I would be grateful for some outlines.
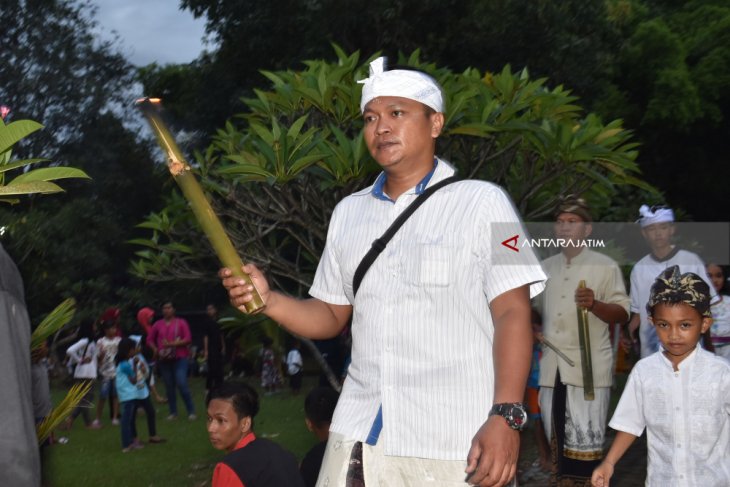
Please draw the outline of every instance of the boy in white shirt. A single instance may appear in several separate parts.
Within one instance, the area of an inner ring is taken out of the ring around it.
[[[101,326],[104,336],[97,340],[96,346],[98,351],[99,371],[101,382],[99,401],[97,405],[96,418],[92,424],[92,428],[100,428],[102,425],[101,420],[106,400],[109,399],[112,405],[112,424],[119,425],[119,406],[115,387],[116,367],[114,362],[121,337],[117,336],[117,327],[115,322],[111,321],[102,321]]]
[[[607,487],[616,463],[646,427],[649,459],[646,486],[677,487],[727,487],[730,483],[730,395],[730,364],[699,346],[700,336],[711,326],[710,289],[706,282],[694,273],[681,274],[678,266],[672,266],[664,271],[654,282],[647,307],[651,321],[662,345],[662,350],[638,362],[632,372],[609,426],[618,431],[615,440],[601,465],[593,472],[592,486]]]

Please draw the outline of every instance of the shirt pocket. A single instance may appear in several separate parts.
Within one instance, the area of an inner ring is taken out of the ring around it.
[[[458,259],[457,255],[458,247],[451,243],[428,241],[416,241],[406,256],[407,264],[406,280],[413,284],[429,287],[448,287],[455,281],[455,269]]]

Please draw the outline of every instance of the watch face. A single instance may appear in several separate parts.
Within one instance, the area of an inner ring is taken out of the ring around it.
[[[511,423],[513,423],[513,428],[518,429],[522,429],[526,421],[527,417],[525,410],[519,406],[513,405],[510,412],[509,411],[509,416],[511,416]]]

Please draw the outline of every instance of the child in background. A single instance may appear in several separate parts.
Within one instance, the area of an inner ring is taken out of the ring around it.
[[[82,322],[79,328],[78,335],[80,339],[68,348],[66,353],[69,358],[69,363],[72,364],[74,381],[77,383],[92,382],[92,386],[89,391],[72,413],[67,419],[63,429],[71,429],[73,421],[80,415],[82,415],[86,427],[92,429],[98,429],[98,426],[94,426],[90,416],[89,409],[93,407],[93,402],[95,389],[94,385],[96,381],[98,370],[97,366],[98,356],[95,340],[96,330],[95,324],[89,320]]]
[[[711,340],[716,354],[730,361],[730,295],[728,295],[726,276],[723,268],[716,264],[709,264],[707,267],[707,273],[713,286],[717,293],[719,298],[711,307],[713,322],[710,329],[711,335]]]
[[[646,486],[669,486],[728,487],[730,481],[730,363],[699,347],[700,336],[711,326],[710,287],[695,273],[680,274],[679,266],[671,266],[658,277],[651,288],[647,309],[662,346],[661,350],[638,362],[632,371],[609,426],[618,431],[615,439],[604,460],[592,474],[592,486],[607,487],[614,470],[614,465],[646,427],[649,454]]]
[[[136,385],[138,381],[137,375],[139,367],[139,359],[136,355],[136,344],[131,338],[123,338],[118,345],[118,351],[115,360],[116,366],[116,372],[115,383],[120,404],[121,414],[121,428],[122,452],[126,453],[144,446],[138,443],[134,443],[134,428],[135,416],[138,394]]]
[[[277,389],[281,381],[278,368],[276,362],[276,356],[273,347],[273,341],[269,336],[265,336],[261,339],[262,347],[259,357],[261,365],[261,385],[267,395],[273,394]]]
[[[145,412],[149,437],[149,443],[153,444],[165,441],[156,434],[156,420],[155,411],[150,396],[150,391],[148,387],[148,381],[151,376],[149,365],[142,353],[141,343],[142,335],[133,335],[129,337],[135,344],[135,353],[132,361],[137,363],[136,374],[136,381],[137,397],[132,420],[132,435],[133,439],[132,443],[135,448],[140,448],[143,444],[139,441],[136,429],[136,410],[141,407]]]
[[[96,341],[96,345],[98,350],[99,366],[99,372],[101,379],[101,383],[99,400],[96,411],[96,418],[92,424],[93,427],[98,428],[102,426],[101,421],[106,399],[110,399],[112,406],[112,424],[119,425],[119,407],[116,393],[115,384],[116,367],[114,362],[121,337],[117,336],[117,324],[113,321],[102,321],[101,326],[104,336]]]
[[[528,379],[525,397],[525,402],[528,408],[529,420],[532,424],[534,429],[535,439],[538,449],[539,457],[533,465],[538,466],[543,470],[550,471],[552,467],[550,450],[542,421],[541,413],[538,399],[539,387],[539,378],[540,370],[539,365],[542,352],[542,319],[539,313],[534,309],[531,310],[531,319],[533,334],[533,351],[531,369]]]
[[[293,395],[297,395],[301,389],[303,374],[303,360],[300,351],[300,342],[296,338],[293,342],[292,347],[287,356],[286,362],[287,366],[287,372],[290,378],[290,387]]]
[[[306,487],[314,487],[316,483],[325,452],[329,433],[329,428],[339,395],[336,391],[328,387],[319,387],[314,389],[306,396],[304,405],[305,413],[305,422],[308,428],[317,438],[319,442],[307,452],[300,465],[300,471]]]

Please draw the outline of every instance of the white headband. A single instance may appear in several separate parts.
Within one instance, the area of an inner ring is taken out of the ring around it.
[[[443,99],[441,89],[437,82],[430,76],[419,71],[399,70],[385,71],[386,63],[386,57],[380,57],[370,63],[370,77],[357,82],[363,84],[362,97],[360,106],[363,113],[368,102],[377,97],[384,96],[395,96],[415,100],[433,109],[437,112],[443,112]]]
[[[653,224],[670,222],[674,222],[674,216],[673,211],[669,208],[659,208],[654,211],[647,205],[642,205],[639,210],[641,217],[637,221],[641,226],[642,228]]]

